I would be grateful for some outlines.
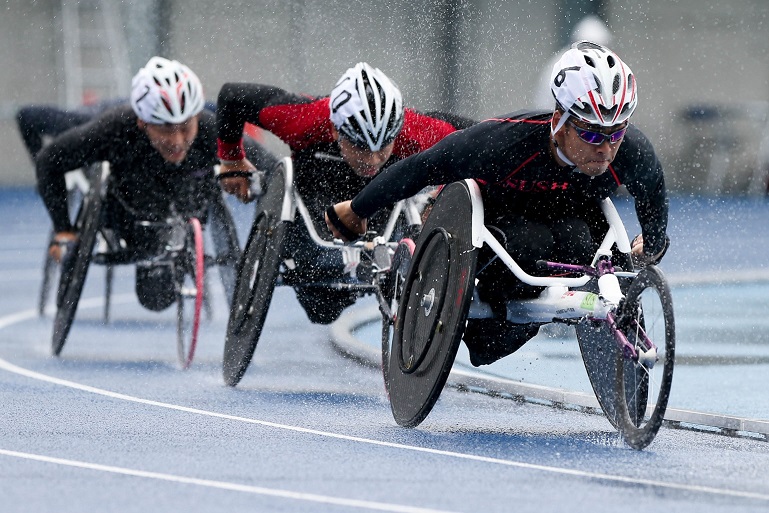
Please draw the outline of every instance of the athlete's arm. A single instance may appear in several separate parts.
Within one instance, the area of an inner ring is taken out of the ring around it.
[[[657,255],[664,251],[668,243],[666,236],[668,220],[668,201],[663,170],[651,144],[641,132],[636,129],[631,129],[632,139],[626,142],[630,143],[623,153],[618,164],[626,166],[630,171],[627,178],[624,182],[628,191],[634,198],[637,217],[642,229],[642,252],[646,255]]]
[[[55,232],[69,232],[73,231],[68,212],[66,183],[64,176],[66,172],[103,160],[109,160],[109,147],[117,148],[120,144],[111,137],[109,127],[115,114],[109,114],[66,131],[52,141],[49,145],[42,149],[35,160],[38,190],[53,222]]]

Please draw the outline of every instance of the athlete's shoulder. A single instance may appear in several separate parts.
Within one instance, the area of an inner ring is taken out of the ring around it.
[[[333,142],[332,125],[330,118],[329,97],[313,97],[296,95],[296,101],[268,106],[261,110],[259,117],[260,125],[281,139],[295,151],[301,150],[316,144],[323,144]]]
[[[618,151],[618,156],[630,156],[636,158],[640,157],[651,158],[656,158],[654,149],[652,144],[646,135],[638,128],[634,124],[629,124],[621,145]]]
[[[510,123],[522,126],[536,127],[549,124],[551,120],[553,113],[552,111],[534,110],[520,110],[514,112],[489,118],[483,121],[502,123]]]
[[[433,146],[447,136],[461,129],[472,125],[475,121],[448,114],[435,112],[423,113],[407,107],[404,111],[404,122],[403,127],[394,142],[393,152],[396,157],[403,158],[427,149]]]

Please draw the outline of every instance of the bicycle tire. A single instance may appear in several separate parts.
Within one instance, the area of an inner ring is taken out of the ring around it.
[[[398,306],[402,293],[409,267],[414,253],[415,245],[411,238],[401,240],[393,256],[391,269],[387,279],[383,285],[382,294],[384,302],[388,305],[390,311],[388,316],[383,309],[381,363],[386,392],[389,398],[389,360],[391,351],[394,325],[397,317]]]
[[[279,167],[271,174],[266,193],[259,199],[256,216],[238,266],[237,278],[227,326],[222,369],[224,382],[229,386],[235,386],[240,382],[249,366],[261,335],[274,290],[277,284],[288,222],[280,219],[281,207],[283,203],[286,184],[283,169]]]
[[[447,381],[463,334],[473,292],[477,253],[471,242],[472,228],[471,218],[472,204],[468,186],[463,182],[455,182],[443,188],[419,236],[405,282],[395,321],[391,352],[386,364],[391,409],[396,423],[404,427],[415,427],[425,419],[436,403]]]
[[[657,267],[650,265],[641,270],[629,286],[617,315],[617,326],[638,351],[640,333],[644,333],[657,347],[654,365],[643,362],[644,358],[631,359],[621,351],[617,351],[616,382],[618,402],[617,406],[619,430],[627,444],[638,450],[643,449],[653,441],[663,422],[672,384],[675,355],[675,327],[672,298],[666,279]],[[633,367],[641,372],[632,372]]]
[[[179,276],[177,283],[177,356],[181,367],[184,371],[191,366],[197,346],[205,288],[205,258],[202,226],[199,220],[193,217],[188,220],[190,226],[186,250],[182,254],[185,260],[179,263],[179,269],[175,269]],[[191,316],[186,315],[187,303],[191,303]]]
[[[79,210],[75,225],[78,239],[68,259],[66,257],[60,267],[60,274],[59,287],[57,295],[57,311],[54,320],[52,343],[52,352],[53,356],[59,356],[65,343],[75,317],[76,312],[92,257],[93,250],[101,223],[101,215],[104,192],[104,174],[100,172],[93,172],[90,192],[84,199]]]
[[[215,253],[215,259],[227,302],[228,307],[231,307],[237,280],[238,266],[241,256],[240,246],[238,240],[234,218],[229,208],[222,197],[218,196],[213,201],[209,210],[210,214],[209,227]]]
[[[43,269],[43,275],[39,292],[38,303],[38,312],[40,317],[45,316],[45,311],[50,295],[50,290],[53,283],[55,283],[58,272],[58,264],[50,254],[48,246],[45,249]],[[51,236],[49,238],[49,242],[53,240],[53,232],[51,232]]]

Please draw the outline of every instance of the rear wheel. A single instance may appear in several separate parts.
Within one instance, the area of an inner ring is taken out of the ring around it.
[[[383,312],[382,333],[382,367],[385,387],[389,395],[389,364],[393,335],[393,329],[406,278],[415,247],[413,240],[409,239],[402,239],[399,244],[393,256],[391,269],[387,280],[384,284],[382,293],[385,303],[389,308],[389,312]]]
[[[224,290],[228,306],[231,306],[237,279],[237,269],[240,258],[240,249],[233,216],[223,198],[219,196],[212,203],[210,209],[210,219],[209,224],[211,237],[215,253],[215,260]]]
[[[101,224],[101,215],[106,175],[101,172],[92,172],[91,177],[91,186],[88,194],[82,202],[75,224],[75,228],[78,234],[78,239],[69,252],[63,259],[60,268],[60,277],[57,298],[57,311],[54,320],[54,325],[52,341],[52,354],[58,356],[63,348],[74,319],[92,257],[93,250]]]
[[[193,360],[197,344],[205,287],[205,260],[202,226],[197,218],[191,218],[189,222],[190,226],[186,250],[182,254],[182,261],[178,263],[174,273],[178,273],[177,290],[177,356],[182,369],[188,369]]]
[[[632,447],[639,450],[649,445],[656,435],[664,418],[672,383],[675,353],[675,326],[671,293],[664,277],[656,266],[648,266],[632,281],[617,315],[617,326],[634,348],[636,355],[624,354],[621,350],[618,355],[616,381],[619,401],[617,406],[619,429],[627,443]]]
[[[38,308],[38,312],[41,317],[45,315],[45,311],[48,301],[51,287],[56,280],[58,273],[58,264],[49,253],[47,246],[45,250],[43,269],[43,276],[39,293]],[[53,231],[50,237],[49,242],[53,241]]]
[[[425,419],[437,401],[449,376],[463,332],[472,297],[478,251],[472,246],[472,204],[467,183],[457,182],[444,187],[421,232],[403,284],[394,325],[389,357],[383,362],[393,417],[398,424],[405,427],[414,427]]]

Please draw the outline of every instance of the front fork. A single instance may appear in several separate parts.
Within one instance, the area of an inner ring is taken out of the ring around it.
[[[607,273],[599,276],[599,289],[604,300],[609,302],[612,306],[607,313],[605,320],[614,336],[618,346],[625,359],[630,359],[647,369],[652,369],[657,360],[657,348],[648,336],[645,330],[638,321],[640,313],[640,305],[634,305],[636,310],[633,314],[633,318],[628,321],[625,326],[620,326],[617,319],[616,314],[621,308],[628,308],[622,303],[627,299],[620,293],[619,300],[615,301],[616,297],[611,295],[620,290],[617,278],[610,269]],[[636,343],[631,342],[626,334],[626,330],[630,332]],[[603,294],[605,289],[609,296]],[[602,286],[602,279],[605,286]]]

